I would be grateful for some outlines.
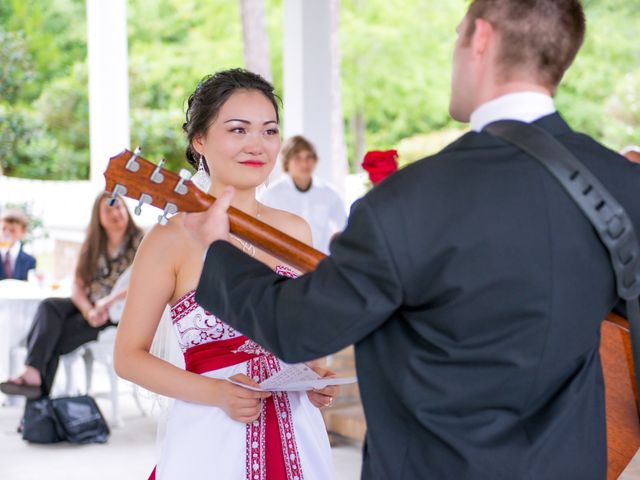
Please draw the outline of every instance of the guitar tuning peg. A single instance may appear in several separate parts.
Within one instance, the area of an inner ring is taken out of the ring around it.
[[[140,169],[140,164],[136,161],[139,156],[141,151],[141,147],[139,145],[134,151],[132,156],[127,162],[125,166],[126,169],[132,172],[136,172]]]
[[[163,226],[167,224],[168,220],[167,216],[170,214],[174,214],[177,212],[177,208],[173,203],[167,202],[164,209],[162,214],[158,218],[158,223]]]
[[[120,184],[116,184],[113,190],[111,195],[107,201],[108,206],[112,207],[112,205],[113,207],[118,196],[126,196],[127,190],[127,189],[124,185]]]
[[[181,169],[179,173],[180,178],[175,186],[174,191],[181,195],[185,195],[189,189],[183,183],[191,178],[191,173],[185,169]]]
[[[150,178],[152,182],[159,184],[163,182],[164,180],[164,176],[161,172],[161,170],[165,162],[165,159],[161,159],[159,163],[154,170]]]
[[[149,195],[144,193],[140,196],[138,205],[135,207],[134,211],[135,215],[140,215],[142,206],[146,203],[149,204],[152,202],[152,197]]]

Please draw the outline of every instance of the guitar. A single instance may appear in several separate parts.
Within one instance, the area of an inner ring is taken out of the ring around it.
[[[198,212],[206,210],[216,201],[215,197],[201,191],[190,179],[191,175],[187,170],[181,170],[180,174],[176,174],[163,168],[163,161],[156,165],[141,157],[139,146],[134,153],[127,149],[111,158],[104,174],[106,183],[105,190],[111,194],[112,202],[118,195],[139,201],[135,211],[138,215],[144,205],[148,204],[162,209],[162,214],[157,218],[160,224],[166,224],[168,216],[180,212]],[[324,258],[324,254],[231,206],[228,211],[231,232],[246,241],[303,272],[311,270]]]
[[[626,321],[612,314],[603,323],[600,349],[605,380],[608,459],[608,480],[616,480],[640,447],[640,425],[638,421],[628,326]],[[167,216],[181,211],[194,212],[206,210],[216,199],[200,190],[189,180],[190,174],[185,170],[178,175],[148,161],[139,155],[140,150],[133,152],[126,150],[111,159],[105,172],[106,190],[112,193],[112,199],[118,194],[138,201],[137,214],[144,204],[150,204],[163,210],[159,218],[159,223],[166,223]],[[307,245],[232,207],[229,210],[230,226],[232,233],[252,243],[266,252],[304,272],[311,270],[326,256]]]
[[[635,395],[635,380],[628,321],[612,313],[603,322],[601,328],[601,335],[600,352],[605,385],[605,395],[608,463],[607,480],[616,480],[625,469],[640,447],[640,425]]]

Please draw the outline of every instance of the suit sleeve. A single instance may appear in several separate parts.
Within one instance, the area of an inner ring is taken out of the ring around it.
[[[364,338],[388,320],[402,303],[402,291],[398,275],[385,236],[369,205],[362,199],[353,209],[347,228],[331,246],[331,255],[319,263],[316,270],[295,279],[288,279],[274,273],[271,269],[225,242],[216,242],[209,249],[196,293],[196,302],[242,333],[251,338],[287,362],[298,362],[318,358],[337,351]]]

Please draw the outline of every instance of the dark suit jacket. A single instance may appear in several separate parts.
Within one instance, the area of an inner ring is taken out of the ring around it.
[[[15,265],[12,274],[10,278],[21,280],[27,280],[28,271],[36,268],[36,259],[32,256],[23,251],[22,246],[16,259]],[[7,276],[4,270],[3,262],[0,261],[0,280],[7,279]]]
[[[347,228],[332,245],[331,254],[315,271],[292,281],[279,277],[263,265],[224,242],[216,242],[209,250],[195,298],[201,305],[285,360],[293,363],[323,356],[355,342],[357,371],[368,428],[364,450],[363,479],[571,480],[604,479],[606,475],[604,389],[598,348],[600,322],[617,303],[613,273],[607,253],[590,224],[556,180],[537,161],[515,147],[485,133],[470,132],[438,154],[408,166],[373,189],[353,207]],[[626,208],[640,233],[640,165],[635,165],[586,136],[573,132],[557,113],[535,122],[550,132],[589,167]]]

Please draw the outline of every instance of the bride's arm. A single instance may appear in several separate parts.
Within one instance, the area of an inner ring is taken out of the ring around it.
[[[134,262],[125,307],[118,329],[114,352],[114,365],[118,375],[159,394],[187,401],[223,408],[232,418],[246,423],[255,419],[259,414],[259,399],[269,395],[242,388],[224,380],[213,379],[183,370],[149,353],[152,341],[165,307],[174,294],[176,286],[176,267],[180,262],[185,243],[180,232],[179,218],[165,226],[153,228],[141,243]]]

